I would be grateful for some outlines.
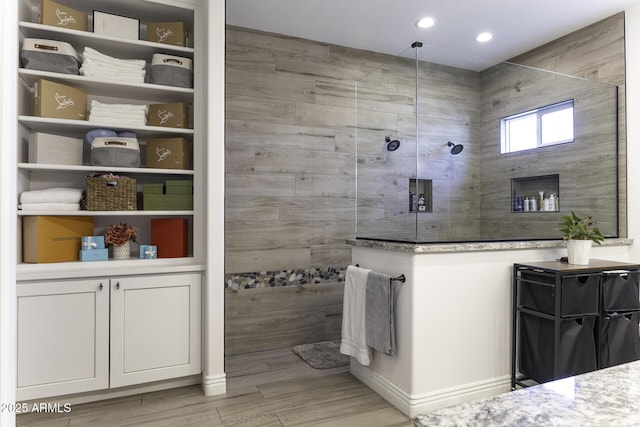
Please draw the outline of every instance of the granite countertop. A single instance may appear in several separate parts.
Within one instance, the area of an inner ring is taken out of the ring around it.
[[[414,423],[415,427],[443,427],[447,426],[482,427],[511,427],[542,426],[549,427],[564,426],[571,427],[640,426],[640,361],[633,362],[506,393],[499,395],[438,410],[416,417]]]
[[[481,242],[436,243],[409,243],[364,239],[347,239],[346,244],[355,247],[359,247],[372,248],[393,251],[419,254],[422,253],[446,253],[507,250],[522,249],[538,249],[547,248],[566,247],[566,241],[560,239],[556,240],[509,241]],[[620,246],[633,244],[633,239],[625,238],[611,238],[604,241],[601,246]]]

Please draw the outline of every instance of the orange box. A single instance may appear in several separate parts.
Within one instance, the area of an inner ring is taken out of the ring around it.
[[[43,263],[73,261],[78,261],[82,236],[94,236],[94,217],[76,216],[25,216],[23,220],[23,262],[28,263]]]
[[[150,236],[151,244],[157,246],[157,258],[175,258],[188,256],[188,220],[179,218],[161,218],[159,219],[151,219],[151,232]]]

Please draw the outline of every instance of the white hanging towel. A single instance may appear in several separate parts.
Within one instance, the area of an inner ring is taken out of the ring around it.
[[[349,265],[346,270],[345,277],[342,328],[342,337],[340,351],[343,354],[355,357],[358,362],[363,365],[370,365],[372,357],[372,349],[367,345],[366,336],[366,320],[365,311],[366,287],[368,275],[371,270]]]

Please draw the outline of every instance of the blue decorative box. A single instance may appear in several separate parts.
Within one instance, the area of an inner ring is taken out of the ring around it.
[[[140,258],[143,259],[157,259],[157,246],[155,245],[140,245]]]
[[[105,249],[105,243],[104,236],[83,236],[81,239],[81,250],[86,250]]]
[[[88,250],[79,250],[79,257],[80,261],[93,261],[108,260],[108,249],[92,249]]]

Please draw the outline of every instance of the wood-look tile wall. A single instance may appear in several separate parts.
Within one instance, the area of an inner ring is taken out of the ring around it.
[[[283,36],[227,27],[226,85],[226,171],[225,224],[226,274],[232,273],[334,266],[343,267],[351,262],[351,250],[344,240],[355,237],[356,192],[355,179],[355,81],[380,64],[389,60],[389,56]],[[343,291],[342,282],[309,285],[230,290],[226,290],[226,354],[235,354],[336,338],[340,336]]]
[[[362,226],[377,230],[388,228],[395,237],[407,228],[415,234],[415,218],[408,214],[408,179],[415,177],[433,179],[435,214],[419,216],[419,239],[463,239],[483,228],[490,234],[495,221],[482,213],[492,193],[481,188],[482,174],[487,172],[485,139],[478,137],[483,128],[480,112],[480,74],[433,64],[420,64],[418,105],[420,140],[415,142],[415,64],[386,55],[228,26],[226,68],[226,172],[225,223],[226,273],[348,265],[351,259],[350,248],[343,241],[356,236],[356,161],[367,180],[358,180],[359,218]],[[340,337],[342,283],[226,291],[226,354],[234,354]],[[622,13],[514,59],[518,63],[604,81],[620,85],[621,155],[624,151],[624,41]],[[390,135],[402,140],[401,148],[392,154],[384,150],[384,137]],[[451,156],[446,142],[464,143],[463,155]],[[429,168],[416,169],[416,155],[429,161]],[[359,86],[359,105],[356,109],[356,81],[375,69]],[[623,207],[625,186],[621,175],[620,202]],[[356,120],[360,141],[356,158]],[[621,156],[621,171],[626,163]],[[620,210],[622,220],[626,209]]]

